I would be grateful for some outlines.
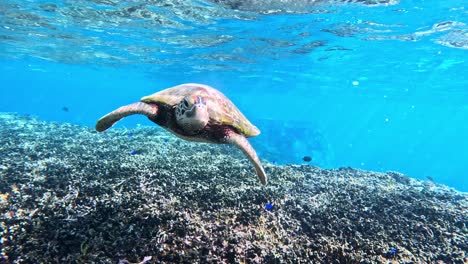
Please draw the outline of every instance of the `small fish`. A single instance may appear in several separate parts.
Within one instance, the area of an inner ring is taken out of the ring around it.
[[[269,203],[265,205],[265,210],[269,211],[270,210],[274,208],[272,207],[274,207],[272,203]]]
[[[69,108],[65,106],[61,109],[65,112],[69,112]]]
[[[137,155],[139,153],[137,151],[133,151],[129,154],[133,155]]]
[[[128,138],[129,137],[132,137],[134,134],[130,132],[131,133],[127,133]]]
[[[388,251],[387,251],[386,255],[389,257],[395,257],[398,252],[398,249],[396,248],[392,248]]]
[[[434,182],[434,181],[433,177],[429,176],[426,176],[426,177],[429,181]]]
[[[312,161],[312,157],[308,156],[304,156],[302,159],[304,160],[302,161],[308,162]]]
[[[169,140],[170,139],[164,138],[163,137],[163,142],[168,142]]]

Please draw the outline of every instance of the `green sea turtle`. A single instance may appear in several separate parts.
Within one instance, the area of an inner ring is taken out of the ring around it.
[[[105,131],[122,118],[135,114],[142,114],[147,116],[150,120],[181,138],[190,141],[224,144],[232,144],[240,148],[253,164],[257,175],[262,184],[267,184],[267,176],[255,151],[246,138],[260,134],[259,129],[250,123],[240,111],[227,97],[217,90],[207,85],[190,83],[180,85],[163,90],[142,98],[140,102],[120,107],[99,119],[95,128],[99,132]]]

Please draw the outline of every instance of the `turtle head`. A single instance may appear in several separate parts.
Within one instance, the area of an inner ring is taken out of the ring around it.
[[[209,120],[209,115],[206,103],[202,96],[185,96],[179,103],[176,107],[175,112],[177,123],[186,133],[191,134],[196,134],[205,127]]]

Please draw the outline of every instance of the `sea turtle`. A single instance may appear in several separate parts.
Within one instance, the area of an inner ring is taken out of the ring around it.
[[[142,114],[147,116],[150,120],[181,138],[190,141],[223,144],[232,144],[240,148],[253,164],[257,175],[262,184],[267,184],[267,176],[255,151],[246,138],[260,134],[259,129],[250,123],[247,119],[227,97],[217,90],[207,85],[189,83],[172,87],[142,98],[140,102],[120,107],[101,118],[96,124],[96,130],[100,132],[105,131],[122,118],[135,114]]]

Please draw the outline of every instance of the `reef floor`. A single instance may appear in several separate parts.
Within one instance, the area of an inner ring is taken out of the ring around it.
[[[468,195],[439,184],[413,179],[395,172],[381,173],[345,168],[327,170],[309,166],[277,166],[264,161],[265,169],[271,180],[266,187],[260,185],[250,164],[237,149],[229,146],[185,142],[159,128],[115,129],[99,134],[90,128],[60,123],[52,123],[12,114],[0,114],[0,227],[1,244],[0,263],[280,263],[468,263]],[[267,211],[266,204],[273,207]]]

